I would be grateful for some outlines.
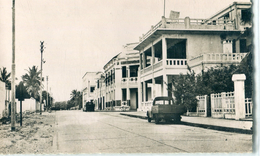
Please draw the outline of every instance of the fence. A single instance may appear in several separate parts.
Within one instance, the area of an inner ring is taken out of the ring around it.
[[[207,111],[209,108],[207,107],[211,107],[211,116],[215,118],[229,118],[234,119],[236,114],[235,99],[235,97],[234,92],[221,92],[223,93],[211,94],[210,106],[209,104],[209,100],[207,100],[207,96],[206,95],[202,96],[197,96],[198,101],[197,110],[197,116],[207,116]],[[252,113],[253,105],[252,98],[246,98],[245,101],[245,118],[250,118],[252,117]]]
[[[246,115],[245,113],[246,117],[252,117],[252,112],[253,106],[252,99],[250,98],[246,98],[245,101],[245,111]]]
[[[198,96],[196,97],[198,100],[197,110],[197,114],[198,116],[202,116],[206,117],[207,115],[207,111],[208,107],[207,109],[208,101],[208,96],[206,95],[202,96]]]
[[[235,118],[235,103],[234,98],[235,100],[234,92],[221,92],[223,93],[211,94],[211,113],[212,117],[230,118]]]

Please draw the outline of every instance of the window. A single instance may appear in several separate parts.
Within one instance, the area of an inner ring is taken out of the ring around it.
[[[134,66],[129,66],[130,72],[130,77],[138,77],[138,67],[140,66],[136,65]]]
[[[126,78],[127,76],[127,75],[126,72],[127,74],[126,70],[126,66],[122,66],[122,78]]]
[[[90,87],[90,91],[91,93],[94,92],[95,88],[96,87]]]

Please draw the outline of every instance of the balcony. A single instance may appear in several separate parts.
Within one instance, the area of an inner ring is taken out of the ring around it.
[[[138,77],[125,77],[127,78],[122,78],[121,81],[121,87],[128,87],[126,86],[133,87],[137,87],[138,83]]]
[[[248,53],[232,53],[228,54],[224,53],[208,53],[206,54],[202,54],[196,57],[189,60],[189,66],[192,67],[198,65],[207,63],[214,64],[231,64],[240,63],[242,60],[247,54]]]
[[[163,69],[163,61],[165,61],[165,68],[173,70],[176,69],[185,69],[186,71],[187,67],[187,59],[167,59],[165,60],[161,60],[153,65],[153,66],[151,65],[147,67],[142,70],[141,71],[141,75],[151,73],[149,72],[156,71],[162,69]]]

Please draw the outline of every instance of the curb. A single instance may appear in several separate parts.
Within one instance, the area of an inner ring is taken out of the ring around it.
[[[211,125],[204,124],[194,123],[183,121],[181,121],[180,124],[187,125],[187,126],[200,127],[202,128],[215,130],[229,132],[239,133],[246,134],[253,134],[253,130],[242,129],[238,128],[225,127],[221,126]],[[120,113],[120,115],[122,115],[132,117],[143,119],[147,119],[147,117],[145,116],[136,115],[130,114]]]

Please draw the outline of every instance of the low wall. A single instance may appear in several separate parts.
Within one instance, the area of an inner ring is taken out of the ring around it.
[[[25,111],[29,111],[34,112],[36,107],[35,104],[35,99],[31,98],[30,99],[26,99],[23,101],[22,102],[22,111],[24,112]],[[20,111],[20,100],[19,102],[16,98],[16,109],[18,114]]]
[[[1,81],[0,82],[0,120],[2,118],[4,113],[5,107],[5,95],[6,97],[5,93],[6,95],[5,87],[5,83]]]

